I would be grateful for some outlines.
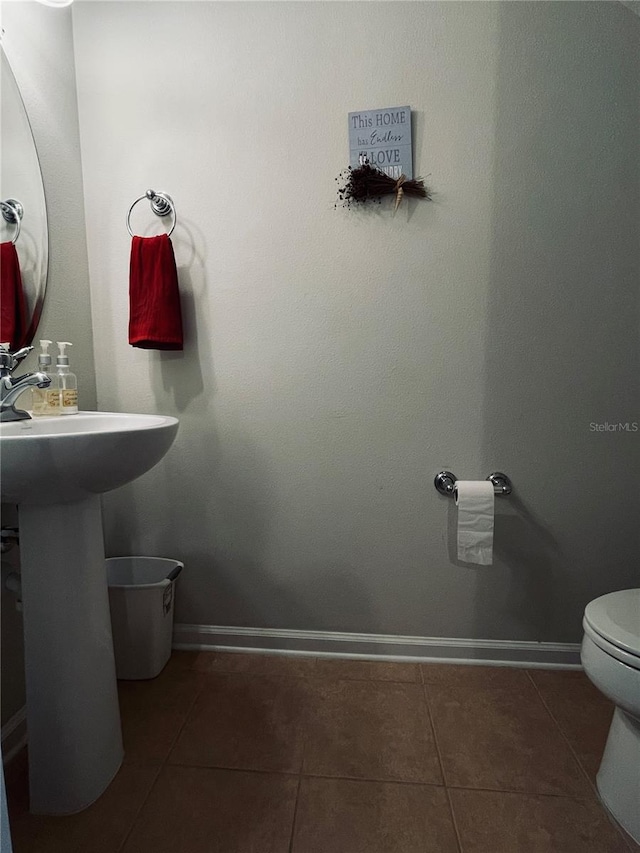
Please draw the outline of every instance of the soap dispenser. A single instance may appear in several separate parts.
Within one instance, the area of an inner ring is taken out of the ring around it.
[[[65,348],[73,345],[69,342],[57,342],[59,349],[59,354],[56,361],[60,400],[60,414],[64,415],[75,414],[78,412],[77,376],[69,370],[69,358],[65,352]]]
[[[60,404],[59,381],[57,374],[53,374],[51,366],[52,362],[52,357],[47,350],[52,343],[50,340],[39,340],[41,351],[38,356],[38,369],[49,377],[50,381],[49,386],[43,388],[35,387],[32,390],[32,414],[35,416],[48,416],[60,414]]]

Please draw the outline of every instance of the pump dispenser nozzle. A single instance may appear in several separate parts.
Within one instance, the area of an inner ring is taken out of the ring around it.
[[[58,366],[62,366],[69,365],[69,358],[67,354],[66,356],[65,349],[68,346],[72,346],[71,342],[58,341],[57,345],[59,349],[59,354],[57,358],[56,362]]]
[[[41,348],[41,352],[38,357],[38,364],[42,367],[51,364],[52,358],[48,351],[49,346],[53,343],[49,340],[40,340],[39,343]]]

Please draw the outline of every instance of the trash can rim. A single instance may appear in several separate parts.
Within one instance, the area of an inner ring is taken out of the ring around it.
[[[176,563],[184,566],[184,563],[180,560],[174,558],[150,556],[146,555],[123,555],[119,556],[105,557],[105,561],[126,560],[135,560],[142,559],[140,560],[159,561]]]
[[[185,566],[183,562],[174,558],[157,557],[142,555],[130,555],[126,556],[112,557],[105,558],[105,564],[123,561],[141,560],[158,563],[165,563],[172,565],[171,571],[167,565],[167,575],[171,574],[177,569],[183,570]],[[156,588],[173,583],[177,578],[170,579],[166,576],[157,581],[140,583],[131,581],[126,583],[118,582],[109,582],[107,577],[107,586],[111,589],[145,589]]]
[[[108,589],[132,589],[136,590],[141,589],[156,588],[163,585],[167,585],[173,582],[165,578],[160,581],[152,583],[128,583],[124,584],[120,583],[108,583]]]

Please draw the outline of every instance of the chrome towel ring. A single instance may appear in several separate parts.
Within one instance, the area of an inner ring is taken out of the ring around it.
[[[0,202],[0,210],[5,221],[9,224],[15,225],[16,229],[11,243],[15,244],[19,236],[21,227],[21,221],[24,213],[24,209],[21,203],[15,199],[10,198]]]
[[[161,217],[169,215],[173,215],[173,224],[168,232],[167,236],[171,235],[177,223],[177,217],[175,205],[170,195],[165,192],[148,189],[146,193],[135,200],[129,209],[126,220],[127,229],[132,238],[134,235],[131,227],[130,220],[131,214],[135,205],[146,198],[150,201],[152,211],[157,215]]]

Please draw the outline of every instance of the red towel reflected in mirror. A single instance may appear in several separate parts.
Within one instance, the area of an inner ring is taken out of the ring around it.
[[[133,236],[131,249],[129,298],[130,297],[129,343],[135,347],[162,350],[183,350],[182,318],[176,265],[172,244],[167,234],[153,237]]]
[[[15,351],[24,345],[28,324],[28,318],[26,301],[23,289],[18,255],[15,246],[12,242],[2,242],[0,246],[0,343],[10,343],[10,348]]]

